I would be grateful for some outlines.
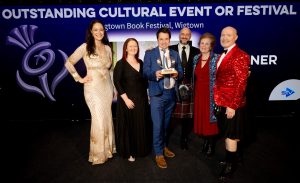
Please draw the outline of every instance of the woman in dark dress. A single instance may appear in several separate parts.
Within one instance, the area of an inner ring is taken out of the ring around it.
[[[122,59],[118,61],[114,69],[114,84],[118,93],[115,132],[117,152],[124,158],[128,158],[129,161],[135,161],[135,157],[143,157],[150,153],[151,147],[151,132],[150,125],[151,125],[147,91],[147,80],[144,79],[142,75],[143,69],[143,62],[139,58],[139,46],[137,40],[133,38],[128,38],[123,45],[123,54]]]

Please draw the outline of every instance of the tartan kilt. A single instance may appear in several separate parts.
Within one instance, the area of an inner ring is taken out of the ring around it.
[[[194,104],[193,100],[190,99],[185,101],[179,102],[178,103],[177,101],[176,106],[172,114],[172,117],[177,118],[192,118],[193,116],[193,110]]]

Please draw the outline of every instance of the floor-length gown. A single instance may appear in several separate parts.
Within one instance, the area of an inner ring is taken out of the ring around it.
[[[200,59],[195,69],[194,98],[194,133],[196,134],[205,136],[214,135],[218,133],[218,128],[217,123],[211,123],[210,120],[210,92],[209,87],[210,89],[209,67],[209,60],[207,61],[203,67],[201,67],[201,61]]]
[[[114,69],[114,82],[116,89],[118,93],[117,106],[116,121],[115,126],[116,142],[117,152],[120,156],[127,159],[130,155],[136,157],[143,157],[150,153],[151,147],[151,133],[152,135],[151,124],[152,126],[150,115],[147,92],[147,81],[142,76],[143,62],[139,59],[140,66],[140,70],[138,71],[131,66],[127,61],[121,60],[117,62],[117,63]],[[128,109],[124,101],[119,95],[126,93],[129,99],[133,101],[135,105],[133,109]]]
[[[78,47],[75,51],[69,58],[67,62],[70,62],[70,64],[66,64],[67,68],[73,76],[74,72],[77,73],[73,65],[77,62],[82,58],[83,58],[87,71],[87,75],[91,77],[93,80],[84,84],[84,97],[91,114],[90,144],[89,161],[95,164],[101,164],[105,162],[108,158],[112,158],[112,154],[116,152],[115,146],[114,131],[113,127],[112,114],[111,108],[113,96],[113,87],[109,69],[112,63],[111,59],[111,51],[109,47],[105,45],[105,53],[106,54],[102,55],[98,53],[94,55],[88,56],[86,50],[86,45],[85,43]]]

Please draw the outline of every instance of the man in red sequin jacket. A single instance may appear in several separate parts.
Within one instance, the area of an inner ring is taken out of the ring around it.
[[[244,131],[244,125],[246,117],[246,112],[245,108],[246,100],[246,96],[245,96],[250,63],[250,56],[236,45],[236,41],[238,38],[237,30],[233,27],[228,26],[223,29],[221,33],[220,42],[225,51],[221,54],[217,64],[216,79],[214,89],[214,98],[216,105],[221,107],[221,112],[217,117],[220,130],[225,139],[226,159],[223,163],[224,166],[219,178],[221,181],[225,181],[235,171],[236,158],[238,143],[243,137]]]

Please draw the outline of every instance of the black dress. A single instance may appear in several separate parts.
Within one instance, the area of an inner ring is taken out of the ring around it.
[[[144,79],[142,75],[143,69],[143,62],[139,59],[140,67],[140,71],[135,70],[127,61],[121,60],[116,63],[114,70],[114,84],[118,93],[117,104],[115,127],[115,133],[117,153],[124,158],[127,158],[131,155],[135,157],[143,157],[149,154],[151,150],[151,133],[152,135],[150,113],[148,101],[147,90],[147,80]],[[126,93],[129,99],[133,100],[135,107],[132,109],[128,109],[124,101],[119,95]]]

